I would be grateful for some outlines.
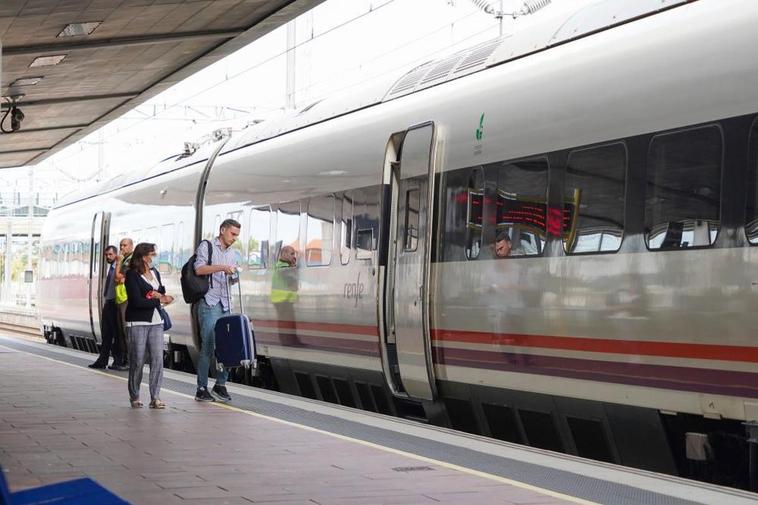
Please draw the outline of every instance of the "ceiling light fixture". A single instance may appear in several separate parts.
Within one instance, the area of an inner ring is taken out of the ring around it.
[[[30,68],[35,67],[49,66],[53,66],[58,64],[66,58],[67,54],[60,54],[57,55],[42,56],[35,58],[29,66]]]
[[[84,36],[89,35],[103,22],[87,22],[83,23],[74,23],[66,25],[64,29],[56,37],[61,37]]]
[[[38,83],[43,79],[43,76],[37,76],[35,77],[27,77],[19,78],[12,82],[10,85],[11,88],[15,87],[36,85]]]

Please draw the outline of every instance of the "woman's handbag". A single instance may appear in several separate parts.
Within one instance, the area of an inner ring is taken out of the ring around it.
[[[158,311],[163,322],[163,331],[167,331],[172,327],[172,323],[170,318],[166,310],[165,310],[162,306],[157,308]]]
[[[127,301],[127,292],[124,283],[120,284],[116,284],[115,289],[115,300],[116,304],[121,304]]]

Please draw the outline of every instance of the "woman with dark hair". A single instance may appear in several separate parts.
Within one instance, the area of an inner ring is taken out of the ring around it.
[[[129,370],[128,389],[132,408],[143,407],[139,397],[146,351],[150,357],[149,388],[151,397],[150,408],[164,409],[165,405],[159,398],[163,372],[163,323],[158,309],[164,304],[170,304],[174,298],[166,294],[158,271],[152,267],[152,261],[156,255],[155,244],[139,243],[134,249],[126,275],[125,282],[128,298],[128,303],[125,315],[126,324],[129,334]]]

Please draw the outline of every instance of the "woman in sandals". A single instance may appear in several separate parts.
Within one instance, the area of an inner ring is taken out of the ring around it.
[[[170,304],[174,298],[166,294],[158,271],[151,266],[156,253],[154,244],[140,242],[134,249],[126,275],[125,284],[129,302],[126,309],[125,318],[129,339],[129,368],[128,389],[132,408],[141,408],[140,390],[146,351],[150,358],[149,392],[151,397],[150,408],[162,409],[166,407],[159,397],[163,373],[163,323],[158,309],[164,304]]]

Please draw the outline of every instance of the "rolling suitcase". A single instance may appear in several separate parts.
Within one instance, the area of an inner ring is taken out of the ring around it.
[[[228,369],[242,366],[246,367],[255,366],[255,355],[254,334],[248,317],[243,313],[241,283],[237,274],[240,308],[239,313],[234,313],[231,291],[231,278],[227,275],[227,285],[230,301],[230,315],[219,318],[216,323],[214,329],[216,341],[215,353],[218,367]]]

